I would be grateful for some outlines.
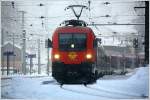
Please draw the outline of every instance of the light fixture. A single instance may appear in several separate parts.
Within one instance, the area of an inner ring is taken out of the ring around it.
[[[60,57],[60,55],[58,54],[54,54],[54,58],[58,60]]]
[[[73,44],[71,44],[71,48],[74,48],[76,46]]]
[[[92,58],[92,54],[87,54],[86,57],[87,59],[91,59]]]

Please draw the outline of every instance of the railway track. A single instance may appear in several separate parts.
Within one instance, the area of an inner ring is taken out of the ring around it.
[[[143,97],[142,96],[138,96],[126,94],[125,93],[110,91],[112,90],[109,91],[98,87],[98,88],[93,87],[88,85],[83,87],[81,90],[78,90],[78,88],[74,89],[75,88],[69,88],[65,86],[67,85],[62,85],[64,86],[60,86],[61,89],[74,93],[86,95],[94,96],[103,98],[116,99],[125,99],[123,98],[128,99],[142,99]]]

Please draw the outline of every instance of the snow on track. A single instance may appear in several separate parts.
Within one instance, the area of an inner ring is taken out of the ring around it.
[[[2,84],[1,86],[2,90],[1,95],[2,93],[2,98],[7,98],[22,99],[20,98],[27,99],[39,99],[58,100],[70,100],[70,99],[74,100],[78,99],[83,100],[87,100],[112,99],[138,99],[148,97],[148,67],[143,67],[136,69],[137,70],[131,77],[127,76],[107,76],[98,80],[95,84],[91,84],[86,86],[79,84],[68,85],[66,84],[62,86],[62,89],[60,86],[51,76],[38,77],[34,78],[32,77],[28,77],[16,76],[11,79],[2,80]],[[3,85],[9,85],[7,86],[2,86]]]

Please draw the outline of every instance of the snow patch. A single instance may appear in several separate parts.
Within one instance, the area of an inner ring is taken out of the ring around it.
[[[149,67],[142,67],[138,68],[138,69],[135,74],[128,79],[129,80],[134,80],[139,81],[148,80],[148,75],[149,77],[148,70],[149,72]]]
[[[145,98],[149,96],[148,93],[148,71],[149,67],[142,67],[135,69],[136,72],[130,77],[126,76],[130,78],[125,78],[125,75],[121,80],[121,76],[119,77],[115,77],[115,79],[111,80],[109,79],[113,77],[114,76],[110,76],[110,78],[97,80],[97,83],[89,85],[88,84],[86,88],[82,85],[64,85],[61,89],[60,87],[56,81],[51,76],[39,77],[40,76],[35,77],[26,75],[27,76],[17,76],[17,75],[10,80],[2,80],[3,85],[10,84],[9,86],[5,86],[1,88],[2,93],[2,97],[8,98],[21,99],[21,98],[26,99],[39,99],[58,100],[71,100],[69,99],[76,100],[78,99],[83,100],[90,100],[109,99],[134,99]]]

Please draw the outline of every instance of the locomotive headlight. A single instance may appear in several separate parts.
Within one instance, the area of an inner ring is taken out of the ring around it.
[[[86,57],[87,59],[91,59],[92,58],[92,54],[87,54]]]
[[[59,59],[60,57],[60,55],[59,54],[55,54],[54,57],[55,59]]]
[[[76,46],[73,44],[71,44],[71,48],[74,48]]]

